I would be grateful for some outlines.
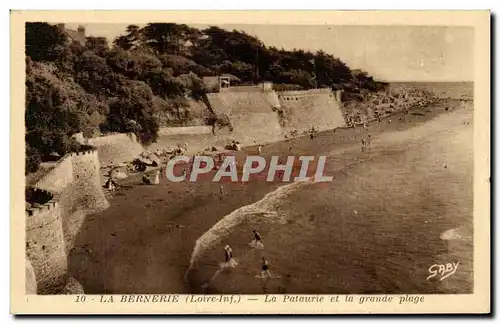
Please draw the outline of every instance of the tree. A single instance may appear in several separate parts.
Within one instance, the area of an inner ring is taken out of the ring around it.
[[[145,80],[150,72],[154,72],[157,73],[161,71],[162,65],[161,61],[154,55],[149,53],[145,50],[126,51],[118,48],[111,52],[107,59],[107,63],[115,73],[119,73],[130,79],[137,80]]]
[[[67,37],[62,30],[55,26],[53,26],[43,22],[27,22],[25,28],[25,47],[26,55],[31,57],[34,61],[55,61],[63,53],[65,44],[67,40]]]
[[[192,72],[200,76],[209,75],[214,74],[211,70],[207,68],[202,65],[198,64],[194,61],[185,57],[177,55],[163,54],[158,56],[163,65],[163,68],[172,69],[173,75],[176,76],[183,74],[187,74]]]
[[[99,104],[77,84],[70,80],[62,80],[49,72],[53,69],[46,67],[47,63],[31,62],[27,60],[26,79],[26,106],[25,115],[26,133],[25,140],[30,149],[26,153],[37,155],[42,159],[54,152],[62,155],[78,147],[71,137],[74,133],[84,130],[91,121],[89,117],[93,115],[95,119]],[[27,156],[32,164],[40,159]],[[29,169],[37,168],[32,165]]]
[[[140,28],[136,25],[129,25],[126,30],[128,34],[120,36],[115,39],[113,43],[115,46],[120,48],[124,50],[131,50],[138,47],[142,45],[141,42],[141,32]]]
[[[126,80],[121,86],[118,93],[117,99],[110,104],[110,111],[107,117],[105,128],[110,131],[124,132],[129,133],[134,133],[142,144],[148,145],[156,141],[158,137],[159,126],[154,115],[154,111],[153,94],[150,87],[145,83],[141,81],[130,81]]]
[[[109,51],[109,45],[107,39],[104,37],[87,37],[86,39],[85,48],[89,50],[102,57],[106,57]]]
[[[155,49],[158,54],[169,53],[178,54],[183,46],[188,40],[193,39],[192,34],[194,33],[194,29],[182,24],[181,25],[173,23],[149,23],[142,31],[148,45]]]
[[[203,82],[195,73],[189,72],[191,73],[181,75],[176,78],[176,82],[180,85],[183,92],[187,95],[197,100],[202,100],[206,92],[206,90]]]
[[[99,56],[92,51],[87,50],[75,60],[75,72],[74,76],[78,83],[87,91],[94,94],[110,94],[116,92],[116,78],[111,69],[107,64],[105,59]]]
[[[331,87],[335,85],[351,82],[352,80],[352,73],[350,69],[341,61],[326,53],[322,51],[318,51],[315,56],[316,72],[318,83],[319,86],[324,85]]]
[[[42,161],[41,158],[39,151],[28,143],[26,143],[25,149],[26,159],[25,170],[25,174],[31,173],[37,171]]]
[[[75,75],[75,65],[80,57],[86,50],[85,46],[83,46],[78,42],[72,42],[66,46],[57,61],[55,62],[58,68],[59,76],[66,76],[70,77]]]
[[[312,74],[308,72],[303,70],[297,69],[298,70],[293,70],[285,72],[283,74],[281,78],[281,83],[291,84],[295,84],[299,85],[305,89],[309,89],[314,87],[315,83],[314,78]]]

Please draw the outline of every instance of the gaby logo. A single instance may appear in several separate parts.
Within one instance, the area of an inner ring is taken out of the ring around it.
[[[429,273],[431,273],[432,274],[427,277],[427,280],[437,276],[439,278],[440,276],[440,281],[441,281],[452,275],[457,271],[459,264],[459,262],[456,263],[454,262],[450,263],[442,264],[436,264],[432,265],[429,269]]]
[[[321,156],[316,159],[314,156],[289,156],[285,157],[273,156],[268,160],[261,156],[247,156],[245,161],[237,161],[236,156],[227,156],[215,159],[211,156],[196,156],[193,158],[186,156],[178,156],[171,159],[166,166],[165,173],[167,179],[173,182],[194,181],[206,180],[211,177],[213,182],[221,182],[225,181],[234,182],[246,182],[257,179],[273,182],[277,181],[286,182],[307,181],[309,177],[316,182],[327,182],[332,181],[333,177],[324,175],[326,156]]]

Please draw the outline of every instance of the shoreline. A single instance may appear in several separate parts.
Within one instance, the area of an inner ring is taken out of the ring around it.
[[[283,280],[272,280],[265,284],[267,293],[278,293],[284,289],[290,293],[312,293],[317,290],[326,293],[342,293],[339,289],[347,289],[344,293],[384,293],[383,287],[377,286],[378,280],[372,281],[371,276],[377,277],[376,268],[380,278],[388,285],[385,289],[397,289],[397,283],[406,282],[404,286],[399,286],[400,289],[411,289],[407,290],[396,290],[397,293],[421,293],[425,291],[429,293],[438,287],[419,281],[420,291],[405,279],[404,270],[397,267],[402,264],[401,256],[395,255],[390,256],[395,250],[410,258],[414,253],[424,257],[417,267],[414,263],[412,270],[419,277],[424,274],[425,262],[430,262],[427,267],[432,263],[432,253],[442,254],[440,258],[446,259],[451,255],[461,258],[462,266],[462,273],[449,281],[455,283],[439,288],[438,292],[443,293],[447,291],[451,293],[455,291],[467,292],[471,290],[470,282],[465,281],[467,277],[466,275],[471,269],[471,260],[468,255],[467,247],[471,242],[449,242],[448,250],[442,250],[447,241],[439,236],[440,231],[451,229],[445,226],[458,226],[463,228],[459,231],[466,231],[459,234],[466,238],[471,215],[467,216],[462,215],[461,222],[453,217],[454,221],[446,220],[438,214],[449,209],[442,210],[440,206],[448,206],[437,198],[443,191],[444,187],[436,192],[437,196],[428,193],[425,199],[420,196],[421,190],[431,190],[417,186],[409,188],[398,186],[396,192],[379,184],[390,183],[396,174],[383,180],[375,181],[375,175],[371,174],[371,168],[380,168],[382,175],[388,171],[383,171],[385,163],[392,163],[394,169],[421,168],[432,168],[432,177],[422,175],[421,181],[435,181],[435,177],[440,177],[450,174],[451,170],[446,172],[437,161],[425,157],[411,166],[394,165],[394,161],[405,162],[404,156],[414,156],[410,159],[418,157],[423,148],[434,147],[434,141],[427,138],[427,132],[434,127],[435,130],[431,136],[444,137],[449,140],[455,136],[446,129],[440,129],[440,123],[430,122],[420,128],[400,134],[405,141],[395,145],[386,146],[383,142],[390,143],[392,137],[391,132],[380,137],[373,148],[374,150],[357,161],[336,167],[335,164],[329,167],[328,175],[334,175],[333,184],[310,184],[306,183],[300,188],[294,188],[290,185],[279,194],[277,190],[269,194],[263,199],[250,206],[245,206],[223,218],[224,220],[215,225],[198,240],[199,245],[193,252],[194,265],[188,276],[192,291],[199,293],[234,293],[239,290],[249,294],[266,292],[259,292],[259,286],[247,273],[253,269],[258,274],[259,255],[265,256],[272,264],[273,274],[277,273]],[[381,254],[381,247],[384,252],[378,257],[386,260],[386,267],[403,271],[401,275],[388,271],[392,275],[396,275],[395,282],[391,282],[383,273],[384,266],[378,263],[369,257],[362,257],[359,262],[367,266],[370,274],[365,274],[359,269],[360,281],[372,282],[374,286],[362,287],[369,290],[359,291],[360,287],[350,281],[347,268],[356,264],[355,260],[364,254],[366,249],[376,254]],[[228,244],[233,248],[238,264],[236,269],[230,269],[230,275],[215,276],[211,279],[210,274],[216,270],[214,260],[220,259],[219,254],[224,244]],[[248,249],[247,245],[250,240],[251,229],[257,228],[263,235],[266,247],[265,251]],[[454,115],[441,115],[440,120],[449,124],[461,125],[460,114],[470,115],[471,110],[466,111],[458,111]],[[303,278],[314,273],[333,280],[326,289],[319,282],[315,282],[316,287],[311,289],[313,278]],[[398,244],[394,245],[395,241],[385,251],[385,245],[380,246],[381,241],[397,240],[400,236],[411,238],[410,246]],[[447,161],[447,158],[439,157],[439,159],[445,161],[456,172],[469,170],[460,168],[465,166],[458,161]],[[386,201],[380,205],[377,196],[377,192],[392,192],[389,198],[400,202]],[[340,156],[331,158],[335,160],[344,160],[356,155],[361,158],[359,153],[355,154],[356,148],[350,152],[339,152]],[[428,207],[419,207],[420,202],[430,206],[435,205],[434,211],[439,213],[421,217]],[[401,202],[415,207],[415,214],[411,208],[402,213],[393,214],[400,206]],[[339,266],[338,275],[346,282],[335,282],[325,267],[336,273]],[[350,231],[365,232],[361,236],[360,241],[351,238]],[[405,198],[405,190],[413,190],[418,195],[414,198]],[[378,210],[385,207],[389,208],[382,219],[377,214]],[[291,246],[296,247],[291,254],[287,253],[283,254],[283,250]],[[314,236],[311,231],[318,226],[313,224],[323,224],[316,230],[319,230],[318,236]],[[327,254],[334,260],[332,264],[321,261],[323,257],[328,259]],[[382,236],[374,241],[369,238],[377,232]],[[348,254],[333,252],[339,250],[342,251],[346,249],[353,252]],[[424,252],[427,239],[429,246],[429,256]],[[359,244],[363,246],[359,252],[351,244]],[[440,185],[446,186],[448,178],[442,178]],[[286,283],[291,273],[294,283],[290,287],[290,282]],[[307,204],[299,203],[302,199],[313,199]],[[400,184],[407,184],[407,179],[400,177]],[[340,232],[333,234],[329,231],[334,228],[338,228]],[[417,236],[425,239],[415,240],[412,233],[418,233]],[[365,208],[367,203],[374,208],[371,212]],[[338,242],[331,244],[326,242],[332,238]],[[348,215],[354,210],[358,210],[360,214]],[[334,221],[330,218],[335,215],[340,217]],[[310,256],[311,252],[320,259],[318,260]],[[453,186],[449,190],[453,200]],[[394,232],[394,228],[399,228],[402,232]],[[444,140],[438,145],[442,145],[448,141]],[[364,187],[364,194],[359,195],[359,189],[362,193]],[[297,258],[303,261],[296,264]],[[384,232],[390,227],[392,231]],[[413,229],[408,232],[408,226]],[[304,269],[303,264],[309,265]],[[347,233],[341,230],[348,229]],[[323,265],[318,267],[317,262]],[[338,191],[336,187],[343,188]],[[320,251],[314,252],[319,247]],[[437,205],[433,203],[437,199]],[[469,208],[467,204],[463,208]],[[354,260],[348,260],[352,256]],[[335,286],[337,290],[331,290]],[[456,215],[457,211],[451,214]],[[309,248],[304,248],[304,244]],[[343,262],[339,261],[344,258]],[[371,245],[379,247],[375,248]]]
[[[362,122],[354,122],[354,128],[362,127],[365,124],[370,124],[377,123],[378,120],[384,121],[394,117],[401,117],[412,113],[417,110],[428,110],[430,106],[437,106],[441,104],[447,105],[447,104],[455,102],[462,102],[469,103],[474,101],[470,99],[436,98],[435,98],[430,100],[428,105],[415,104],[407,108],[401,108],[389,113],[384,114],[376,118],[367,119]],[[188,148],[184,155],[189,156],[197,155],[198,153],[215,154],[226,154],[241,155],[241,152],[248,152],[249,150],[253,150],[260,144],[263,148],[284,142],[288,142],[308,137],[308,134],[301,134],[294,137],[290,137],[279,140],[272,140],[251,145],[242,146],[241,151],[230,150],[223,148],[213,152],[205,150],[200,151],[199,147],[194,149]],[[143,175],[150,175],[157,171],[161,172],[164,165],[161,165],[157,167],[149,167],[145,172],[132,172],[124,179],[114,179],[117,184],[130,184],[131,181],[134,181]],[[325,130],[320,130],[317,135],[322,133],[337,132],[353,129],[353,126],[346,126],[333,129]],[[101,179],[104,179],[104,175],[108,172],[101,172]],[[111,200],[113,195],[107,192],[107,195]],[[100,169],[108,169],[108,167],[103,167]],[[129,160],[127,164],[132,163]],[[427,111],[423,114],[430,113]],[[149,151],[146,148],[145,151]]]
[[[88,216],[75,241],[75,248],[86,246],[94,252],[89,256],[73,253],[69,255],[70,272],[83,286],[87,293],[180,293],[192,291],[189,284],[183,281],[196,240],[222,218],[241,207],[259,201],[267,194],[286,183],[251,182],[244,185],[236,183],[227,183],[227,195],[221,200],[218,194],[218,184],[209,182],[189,183],[170,183],[160,180],[160,185],[154,186],[135,185],[133,179],[126,179],[125,191],[119,192],[113,197],[110,208],[100,213]],[[316,155],[332,149],[337,150],[357,144],[364,133],[360,127],[320,132],[314,142],[304,136],[263,146],[263,155],[287,155],[289,146],[293,146],[293,155]],[[376,134],[406,129],[425,122],[445,112],[444,108],[434,107],[426,116],[408,115],[406,122],[395,118],[391,125],[384,121],[379,124],[374,123],[372,134]],[[241,157],[254,153],[255,146],[248,146],[234,154]],[[145,250],[137,243],[146,239],[148,243]],[[144,277],[143,265],[148,265],[148,278]],[[130,265],[126,260],[137,260]]]

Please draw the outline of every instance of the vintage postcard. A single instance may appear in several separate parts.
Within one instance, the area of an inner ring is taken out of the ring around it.
[[[490,11],[11,11],[11,80],[12,98],[11,313],[18,314],[345,314],[490,313]]]

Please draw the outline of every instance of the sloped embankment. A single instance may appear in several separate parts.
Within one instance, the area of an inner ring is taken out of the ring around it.
[[[298,91],[284,91],[278,93],[280,108],[284,121],[285,128],[289,131],[293,130],[302,131],[314,128],[320,130],[332,129],[346,126],[344,117],[341,111],[340,92],[334,92],[330,89],[314,89],[316,90]]]
[[[278,115],[275,111],[279,105],[275,92],[271,91],[267,92],[261,91],[253,92],[232,92],[214,93],[207,96],[211,106],[218,117],[227,118],[232,131],[230,136],[239,141],[245,144],[253,144],[254,140],[264,142],[276,140],[282,138],[282,130],[280,124]]]

